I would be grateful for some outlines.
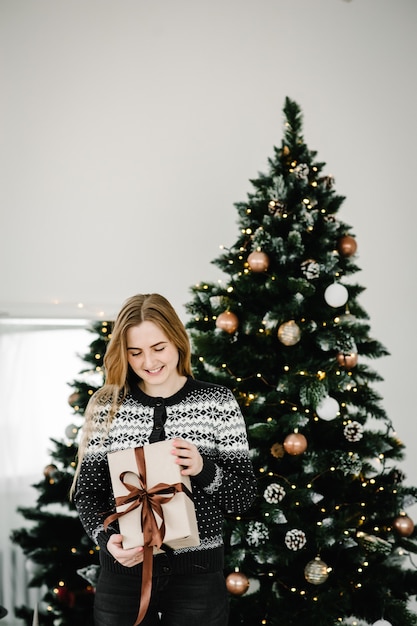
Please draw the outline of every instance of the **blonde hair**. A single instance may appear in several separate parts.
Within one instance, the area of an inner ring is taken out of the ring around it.
[[[71,497],[73,496],[81,465],[94,425],[94,415],[98,407],[110,402],[110,408],[108,412],[106,426],[107,432],[122,401],[129,389],[129,374],[127,344],[127,333],[128,329],[145,321],[151,321],[159,327],[178,350],[179,358],[177,367],[178,373],[182,376],[192,376],[190,340],[184,325],[173,307],[165,297],[156,293],[151,294],[139,294],[131,297],[125,301],[118,315],[114,324],[104,358],[105,384],[94,393],[86,408],[84,424],[78,450],[77,467],[70,492]]]

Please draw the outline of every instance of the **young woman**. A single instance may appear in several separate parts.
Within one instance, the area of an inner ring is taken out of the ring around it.
[[[225,387],[195,380],[191,373],[190,342],[185,328],[171,304],[160,294],[135,295],[126,301],[116,319],[104,360],[106,378],[104,386],[94,394],[87,408],[73,490],[75,504],[86,533],[100,548],[100,574],[95,597],[95,626],[133,626],[137,622],[142,572],[143,547],[123,549],[123,540],[116,521],[105,529],[104,522],[114,504],[107,459],[107,452],[138,447],[164,439],[172,441],[172,451],[183,475],[190,476],[200,540],[198,547],[168,550],[153,557],[153,573],[151,599],[141,626],[226,626],[228,619],[228,599],[223,572],[222,522],[224,513],[240,514],[249,508],[256,494],[256,482],[249,456],[245,424],[237,402],[230,390]]]

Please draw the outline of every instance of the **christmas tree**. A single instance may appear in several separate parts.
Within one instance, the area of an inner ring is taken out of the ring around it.
[[[355,282],[357,241],[351,227],[337,215],[345,199],[335,192],[335,182],[303,140],[301,108],[287,97],[283,111],[285,121],[282,144],[268,161],[268,172],[250,181],[253,188],[245,202],[236,203],[239,231],[236,242],[212,262],[223,271],[221,281],[202,283],[192,288],[192,300],[186,305],[190,318],[187,323],[193,346],[194,372],[197,377],[226,385],[234,391],[246,421],[252,458],[259,485],[257,502],[243,517],[228,516],[225,527],[227,585],[231,595],[230,625],[329,626],[343,625],[406,626],[417,623],[408,601],[417,591],[417,571],[408,565],[417,549],[415,526],[405,510],[417,501],[417,488],[404,486],[404,473],[395,465],[404,458],[404,446],[395,435],[394,426],[384,410],[381,396],[373,387],[383,379],[371,368],[372,360],[389,354],[382,344],[370,336],[369,318],[359,301],[364,288]]]
[[[14,530],[10,540],[21,547],[26,558],[30,587],[39,588],[40,598],[37,608],[39,623],[43,626],[93,626],[93,612],[94,592],[98,569],[98,549],[88,538],[80,522],[74,506],[69,497],[69,493],[74,474],[78,449],[77,434],[82,425],[82,419],[80,423],[69,424],[65,431],[65,438],[61,440],[52,439],[51,462],[44,469],[44,477],[34,486],[38,493],[36,504],[32,507],[20,507],[19,511],[31,524],[27,527]],[[82,417],[90,396],[103,384],[103,359],[111,328],[109,322],[95,322],[90,329],[95,336],[83,358],[87,366],[79,372],[79,377],[69,385],[73,390],[68,400],[77,419]],[[33,623],[34,607],[22,607],[15,608],[15,614],[28,626]]]

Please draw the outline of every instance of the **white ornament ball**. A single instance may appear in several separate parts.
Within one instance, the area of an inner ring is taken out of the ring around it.
[[[348,299],[349,295],[347,288],[343,285],[339,283],[333,283],[327,287],[324,293],[324,298],[327,304],[332,307],[337,308],[345,305]]]
[[[389,621],[382,619],[380,620],[376,620],[378,621],[374,622],[373,626],[392,626],[392,625]]]
[[[329,396],[325,396],[319,403],[316,410],[318,417],[326,421],[330,421],[335,419],[340,409],[339,404],[336,399]]]

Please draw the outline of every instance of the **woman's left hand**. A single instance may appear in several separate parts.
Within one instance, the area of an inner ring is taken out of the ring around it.
[[[176,463],[182,466],[181,474],[186,475],[195,476],[201,472],[203,468],[203,460],[196,446],[192,443],[182,439],[177,438],[172,441],[174,448],[173,446],[172,454],[176,455]]]

